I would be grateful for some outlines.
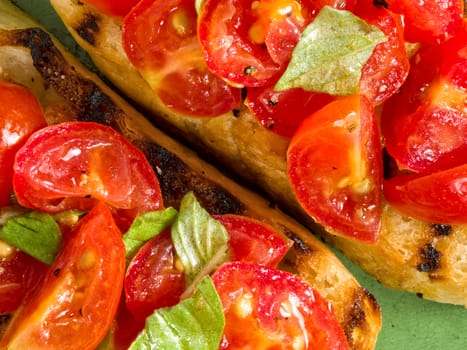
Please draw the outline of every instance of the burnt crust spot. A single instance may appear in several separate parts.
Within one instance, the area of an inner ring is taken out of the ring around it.
[[[306,255],[308,256],[312,254],[313,252],[311,248],[298,236],[293,232],[287,228],[283,226],[282,230],[286,235],[287,237],[293,241],[293,245],[295,250],[300,254]]]
[[[82,21],[74,28],[78,35],[84,40],[90,44],[94,46],[96,41],[96,35],[100,32],[99,23],[101,19],[98,15],[91,13],[87,13]]]
[[[430,243],[422,247],[420,251],[420,255],[422,262],[417,265],[417,270],[421,272],[428,272],[432,273],[440,268],[440,264],[442,253],[436,250],[434,246]]]
[[[451,234],[452,234],[453,231],[452,226],[445,224],[433,224],[432,227],[433,233],[434,231],[435,236],[447,236]]]

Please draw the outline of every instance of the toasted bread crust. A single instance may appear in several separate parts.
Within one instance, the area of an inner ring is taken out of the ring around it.
[[[430,300],[467,306],[467,237],[464,225],[449,227],[449,234],[440,236],[434,230],[435,224],[422,222],[402,215],[385,202],[382,230],[376,244],[370,244],[339,236],[323,230],[304,212],[293,194],[286,172],[286,152],[288,141],[261,126],[246,108],[214,118],[192,118],[176,114],[168,109],[153,95],[149,86],[128,61],[121,45],[120,21],[103,16],[74,0],[51,0],[52,4],[76,40],[91,56],[97,67],[119,88],[129,97],[152,113],[153,121],[170,132],[182,137],[203,152],[214,157],[240,176],[260,188],[289,213],[314,230],[319,230],[327,242],[335,246],[367,272],[389,287],[415,293]]]
[[[302,277],[333,303],[339,320],[345,331],[352,349],[374,349],[381,326],[381,314],[379,306],[371,294],[362,287],[331,251],[305,228],[257,195],[232,181],[212,166],[202,160],[194,153],[155,128],[140,114],[111,90],[95,75],[91,73],[44,31],[7,1],[1,0],[0,5],[0,78],[13,80],[29,87],[39,98],[50,123],[73,120],[86,120],[98,122],[114,127],[143,151],[156,171],[160,181],[165,205],[177,207],[182,196],[189,190],[193,190],[207,210],[213,213],[235,213],[254,217],[271,225],[284,236],[292,240],[293,246],[282,266]]]

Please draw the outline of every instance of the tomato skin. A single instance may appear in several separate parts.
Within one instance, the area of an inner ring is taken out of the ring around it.
[[[354,13],[371,25],[378,27],[386,36],[387,40],[377,45],[372,54],[364,66],[362,71],[362,75],[360,81],[360,93],[365,95],[374,105],[379,105],[386,101],[392,95],[397,92],[404,82],[409,72],[410,64],[405,48],[404,31],[402,16],[391,11],[381,6],[375,6],[371,2],[363,1],[357,3]]]
[[[282,136],[290,138],[294,133],[302,121],[309,115],[323,107],[334,99],[331,95],[311,92],[299,88],[280,91],[274,91],[273,86],[269,87],[251,88],[247,88],[247,96],[245,102],[253,114],[258,120],[262,126]]]
[[[13,184],[18,201],[23,206],[50,212],[58,212],[71,209],[91,209],[98,200],[103,200],[117,210],[120,210],[119,214],[130,217],[130,222],[138,213],[161,208],[163,204],[158,179],[143,153],[118,133],[109,127],[100,124],[88,122],[69,122],[46,127],[33,134],[17,154],[14,166]]]
[[[229,243],[233,261],[240,261],[254,263],[272,267],[276,267],[286,254],[289,248],[288,243],[281,237],[277,234],[273,228],[257,220],[248,217],[230,214],[212,216],[224,225],[229,235]]]
[[[176,259],[175,249],[172,242],[170,234],[170,230],[166,230],[145,243],[132,260],[129,265],[126,273],[124,287],[126,298],[126,305],[129,310],[137,321],[144,321],[155,309],[175,305],[180,301],[180,297],[185,289],[185,275],[175,267]]]
[[[462,26],[463,18],[464,4],[462,0],[420,0],[416,1],[410,0],[387,0],[390,9],[395,12],[403,15],[405,19],[405,39],[410,42],[433,43],[446,40],[455,35]]]
[[[462,165],[450,169],[430,174],[401,174],[384,181],[384,193],[386,198],[391,204],[402,212],[417,219],[427,221],[432,223],[449,224],[467,224],[467,204],[465,200],[467,193],[467,165]]]
[[[193,1],[185,0],[142,0],[125,18],[122,29],[123,46],[131,62],[139,71],[163,103],[170,108],[183,114],[194,117],[213,117],[226,113],[239,106],[241,98],[241,90],[231,86],[208,70],[202,52],[197,36],[197,16]]]
[[[88,4],[94,7],[97,11],[111,16],[118,17],[124,17],[140,0],[83,0],[83,2]]]
[[[467,159],[467,59],[465,52],[467,45],[467,31],[462,31],[459,35],[440,45],[425,45],[416,53],[411,62],[412,67],[406,82],[399,93],[386,102],[382,111],[381,126],[387,150],[397,162],[400,168],[414,171],[427,173],[447,169],[465,163]]]
[[[16,310],[25,299],[26,295],[37,286],[40,280],[49,266],[20,251],[13,248],[15,250],[6,257],[0,258],[0,315],[6,315]]]
[[[120,231],[116,225],[109,208],[100,201],[91,212],[84,217],[59,254],[43,280],[28,302],[19,309],[8,328],[0,344],[1,348],[22,349],[37,348],[60,349],[94,349],[105,336],[116,313],[122,289],[125,265],[125,251]]]
[[[315,8],[311,3],[299,0],[286,0],[282,1],[264,0],[254,2],[246,0],[206,0],[203,5],[198,23],[198,33],[208,67],[214,72],[234,85],[252,87],[271,85],[285,69],[293,50],[299,39],[305,27],[311,20]],[[283,12],[287,9],[288,13]]]
[[[0,178],[0,207],[7,205],[10,201],[10,197],[13,191],[12,183],[14,158],[17,151],[31,134],[35,131],[47,125],[40,103],[30,90],[24,87],[10,82],[0,80],[0,131],[2,136],[0,139],[0,167],[1,171]]]
[[[298,200],[309,215],[331,232],[371,242],[376,241],[381,223],[382,197],[381,191],[382,177],[382,150],[376,116],[372,104],[363,96],[355,95],[336,100],[312,115],[304,121],[292,139],[287,152],[288,175]],[[342,150],[348,150],[347,154]]]
[[[236,349],[248,347],[254,349],[268,349],[283,348],[285,344],[290,344],[290,348],[318,349],[322,350],[331,349],[349,349],[345,335],[337,320],[330,304],[307,284],[290,273],[258,265],[241,262],[223,264],[214,274],[212,278],[223,305],[226,323],[220,349]]]

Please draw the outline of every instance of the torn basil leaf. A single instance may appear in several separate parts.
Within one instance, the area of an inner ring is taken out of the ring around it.
[[[51,266],[62,245],[62,237],[60,229],[58,225],[51,215],[33,211],[21,215],[10,217],[0,229],[0,239],[41,261]]]
[[[172,307],[159,309],[146,319],[146,324],[145,328],[137,337],[128,349],[135,350],[156,349],[161,350],[165,349],[170,350],[174,349],[185,350],[191,349],[202,350],[218,350],[225,323],[225,319],[221,302],[210,276],[206,276],[196,285],[194,293],[191,297],[182,301],[178,304]]]
[[[334,9],[325,5],[316,18],[305,29],[300,40],[295,48],[290,62],[286,70],[275,86],[275,90],[279,91],[299,87],[309,91],[325,93],[341,96],[350,95],[357,92],[363,67],[377,45],[387,39],[380,29],[367,23],[349,11]]]

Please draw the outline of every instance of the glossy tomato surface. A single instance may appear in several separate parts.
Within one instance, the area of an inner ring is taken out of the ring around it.
[[[26,295],[35,288],[47,270],[47,265],[20,251],[10,247],[11,251],[7,256],[0,257],[0,315],[8,314],[16,310],[25,299]],[[5,244],[1,242],[0,244]]]
[[[389,203],[405,214],[418,219],[434,223],[447,224],[467,224],[467,204],[465,199],[467,195],[467,165],[464,165],[426,175],[420,174],[404,174],[398,175],[384,182],[384,193]]]
[[[310,1],[296,0],[282,0],[278,1],[268,0],[253,1],[245,0],[206,0],[202,7],[199,20],[199,36],[205,55],[207,64],[212,71],[233,84],[241,86],[253,87],[271,85],[285,69],[291,57],[292,52],[300,37],[305,27],[311,20],[316,9]]]
[[[197,36],[197,17],[194,2],[187,0],[142,0],[125,18],[123,26],[123,45],[128,56],[133,65],[138,69],[163,103],[171,109],[190,116],[203,116],[212,117],[228,112],[240,105],[240,90],[230,86],[221,79],[209,71],[206,65]]]
[[[88,4],[94,7],[98,11],[111,16],[120,17],[124,17],[140,0],[83,0],[83,2]]]
[[[185,274],[176,268],[176,256],[175,249],[170,236],[170,230],[167,230],[148,241],[138,252],[129,265],[126,273],[124,285],[126,300],[126,305],[128,309],[138,321],[143,321],[158,308],[175,305],[180,301],[180,297],[185,289]]]
[[[464,164],[467,160],[467,57],[465,53],[467,49],[467,31],[463,31],[458,35],[442,44],[425,45],[417,52],[411,62],[412,67],[406,83],[401,89],[400,93],[388,100],[384,107],[382,114],[381,124],[387,150],[395,159],[400,167],[414,171],[427,173],[437,171]]]
[[[223,264],[212,277],[223,306],[226,319],[226,323],[220,349],[240,349],[244,348],[259,349],[279,349],[283,348],[333,350],[349,348],[344,333],[337,320],[331,305],[307,284],[290,273],[258,265],[241,262]]]
[[[0,80],[0,167],[1,171],[0,176],[0,206],[4,206],[8,204],[13,191],[12,181],[14,157],[17,151],[31,134],[35,131],[47,125],[40,103],[34,95],[25,87],[12,83]]]
[[[376,116],[372,105],[364,96],[354,95],[333,101],[306,119],[297,131],[290,143],[287,154],[288,174],[298,200],[304,209],[316,220],[330,231],[367,241],[375,241],[381,224],[382,196],[381,192],[382,174],[382,152]]]
[[[105,336],[115,315],[120,298],[123,283],[125,264],[125,252],[120,231],[116,225],[109,208],[100,201],[89,214],[84,217],[57,257],[38,288],[26,304],[19,309],[0,344],[1,348],[16,349],[35,349],[39,348],[58,349],[94,349]]]
[[[238,261],[249,262],[263,265],[271,267],[275,267],[283,259],[289,248],[289,243],[283,238],[270,226],[257,220],[248,217],[230,214],[216,215],[213,217],[224,225],[229,235],[229,243],[231,250],[232,261]]]
[[[162,197],[157,177],[143,153],[118,133],[109,127],[89,122],[68,122],[44,128],[35,133],[17,154],[14,169],[14,189],[20,204],[26,207],[52,212],[58,212],[69,209],[80,209],[89,210],[98,200],[102,200],[114,208],[121,210],[120,214],[132,220],[138,213],[162,208]]]

